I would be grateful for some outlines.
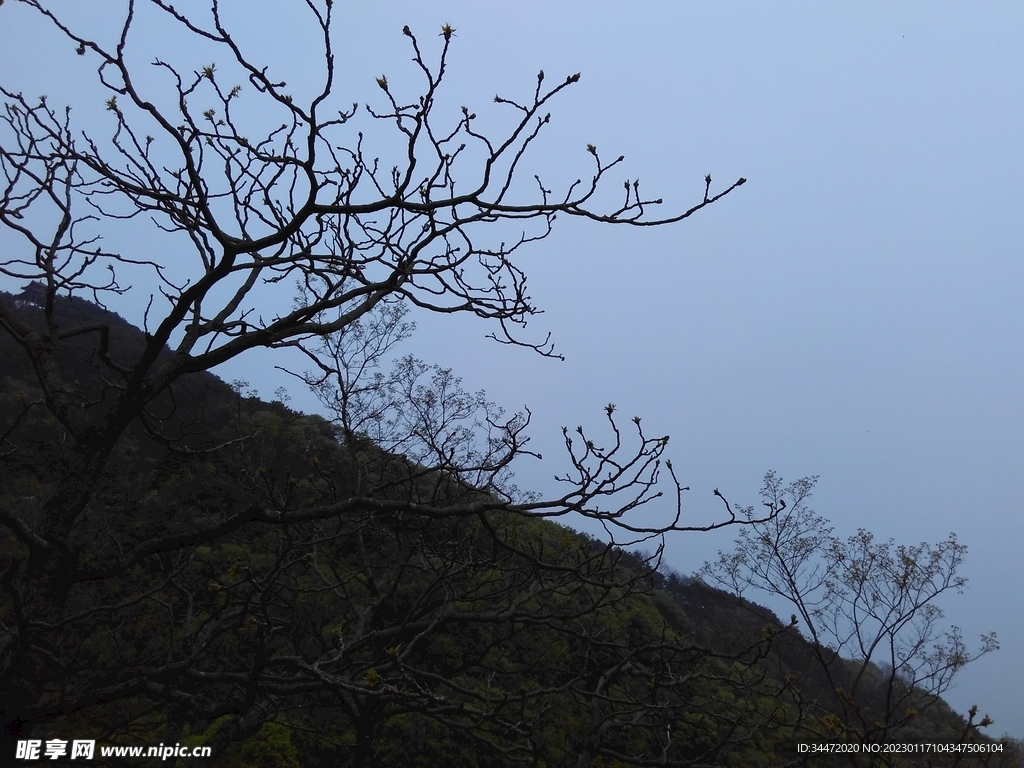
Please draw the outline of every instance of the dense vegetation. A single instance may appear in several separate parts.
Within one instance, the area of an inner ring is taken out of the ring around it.
[[[455,30],[449,23],[422,41],[402,27],[413,61],[403,72],[377,76],[372,104],[352,104],[354,74],[337,69],[334,26],[344,4],[306,0],[288,8],[305,30],[287,48],[308,66],[291,88],[245,34],[249,5],[225,0],[179,8],[163,0],[105,7],[86,31],[68,7],[23,0],[4,5],[5,23],[41,23],[51,36],[33,48],[95,73],[73,110],[25,92],[5,71],[0,118],[0,276],[26,291],[0,303],[0,755],[31,738],[93,738],[112,744],[203,744],[217,766],[592,766],[784,765],[812,760],[794,749],[797,742],[881,743],[912,739],[979,742],[987,719],[963,721],[940,700],[954,673],[997,644],[989,634],[975,654],[955,632],[942,642],[936,598],[960,585],[958,542],[895,548],[862,534],[848,550],[804,503],[814,482],[766,478],[764,507],[733,508],[719,491],[720,518],[694,521],[662,436],[650,435],[638,416],[624,423],[610,404],[600,427],[566,429],[556,495],[543,499],[514,487],[510,468],[528,449],[529,411],[508,415],[447,372],[408,356],[382,370],[410,329],[406,312],[461,313],[489,322],[493,339],[556,358],[550,338],[531,336],[534,305],[519,254],[551,233],[557,218],[628,228],[680,223],[739,189],[746,179],[716,187],[708,174],[692,204],[667,211],[633,179],[605,188],[622,163],[581,140],[576,168],[556,185],[532,153],[554,101],[581,76],[531,78],[523,96],[496,95],[482,116],[441,93]],[[329,420],[256,399],[210,375],[225,363],[286,349],[309,360],[304,378],[324,403]],[[712,571],[726,592],[658,569],[666,536],[738,527],[738,550]],[[973,754],[851,754],[839,762],[858,764],[977,764]],[[765,585],[798,606],[787,624],[738,594]],[[132,290],[150,295],[138,330],[102,307]],[[591,539],[556,523],[582,517],[602,526],[606,536]],[[890,661],[849,644],[873,636]]]
[[[507,513],[444,516],[445,505],[462,508],[487,495],[437,470],[427,470],[321,418],[246,396],[207,373],[185,376],[161,404],[163,442],[141,427],[129,432],[118,447],[75,538],[83,573],[124,558],[138,542],[157,538],[175,545],[135,554],[131,567],[115,578],[76,581],[65,618],[46,629],[49,668],[39,670],[33,733],[38,737],[101,736],[107,743],[201,743],[212,738],[239,697],[260,697],[260,718],[213,761],[215,765],[576,766],[583,755],[594,766],[669,764],[780,765],[796,758],[795,743],[843,733],[821,713],[842,712],[837,695],[799,631],[759,606],[653,565],[651,557],[625,552],[546,520]],[[2,450],[0,503],[32,525],[36,499],[49,493],[62,472],[64,434],[45,409],[26,355],[0,336],[0,354],[6,363],[0,388],[3,424],[11,425]],[[313,508],[351,497],[375,498],[342,514],[283,527],[256,521],[200,543],[188,540],[192,530],[209,530],[251,505]],[[978,740],[977,729],[922,692],[917,714],[890,741]],[[58,315],[68,326],[108,322],[112,355],[128,356],[144,344],[142,332],[83,300],[61,300]],[[60,361],[83,401],[102,403],[105,389],[95,364],[96,342],[83,335],[62,346]],[[41,322],[40,308],[5,294],[1,299],[29,322]],[[17,540],[3,533],[4,568],[26,554]],[[880,686],[863,688],[863,705],[884,709]],[[430,513],[388,508],[388,500],[411,501]],[[2,604],[5,627],[18,605]],[[845,661],[835,657],[832,675],[842,677]],[[1009,764],[1008,751],[990,764]]]

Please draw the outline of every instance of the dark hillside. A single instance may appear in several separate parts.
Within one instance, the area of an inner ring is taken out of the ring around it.
[[[591,765],[793,765],[806,701],[828,702],[837,695],[816,669],[806,641],[768,610],[678,574],[652,572],[648,561],[563,527],[509,510],[447,513],[447,509],[486,509],[489,496],[440,470],[425,468],[338,429],[326,420],[243,396],[209,373],[184,376],[121,441],[96,496],[73,533],[78,572],[66,614],[51,624],[48,683],[32,693],[39,705],[32,738],[77,735],[115,744],[214,743],[235,712],[258,699],[261,716],[212,759],[215,766],[575,766],[587,754]],[[66,461],[63,431],[45,409],[27,356],[0,332],[0,435],[0,507],[31,525]],[[93,330],[60,341],[59,364],[98,423],[117,383],[104,361],[101,334]],[[144,334],[121,318],[81,300],[59,300],[56,315],[62,329],[108,326],[110,359],[127,365],[145,348]],[[961,740],[966,722],[938,701],[903,735],[906,740]],[[26,548],[5,528],[0,541],[0,567],[11,577]],[[301,520],[280,526],[260,510],[308,510]],[[42,323],[39,307],[4,293],[30,323]],[[219,526],[241,516],[245,523],[223,534]],[[954,765],[945,758],[900,764]],[[0,619],[19,610],[5,602]]]
[[[66,379],[75,383],[75,393],[96,419],[101,420],[110,401],[117,376],[99,357],[106,351],[113,363],[129,368],[141,356],[147,342],[145,333],[116,314],[80,298],[55,297],[54,313],[60,334],[72,333],[81,329],[94,329],[59,341],[59,363]],[[185,375],[150,408],[155,418],[186,432],[199,429],[198,422],[215,421],[204,425],[209,428],[222,427],[227,414],[224,407],[234,402],[232,388],[212,374],[201,372]],[[4,332],[0,337],[0,360],[4,360],[1,375],[33,387],[35,378],[28,355]],[[46,327],[41,307],[33,301],[31,290],[14,295],[0,291],[0,300],[16,310],[17,314],[39,331]],[[171,351],[165,348],[159,359],[165,360],[171,356]]]

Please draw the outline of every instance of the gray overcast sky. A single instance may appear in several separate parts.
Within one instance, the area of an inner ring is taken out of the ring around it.
[[[736,502],[755,504],[763,473],[771,468],[787,478],[821,475],[813,506],[846,535],[860,527],[908,543],[940,540],[953,530],[970,549],[967,592],[944,601],[947,617],[971,638],[995,630],[1004,648],[965,670],[946,699],[961,713],[974,703],[997,720],[990,732],[1024,737],[1024,591],[1019,587],[1024,479],[1024,216],[1024,5],[1017,3],[630,3],[592,2],[393,2],[339,5],[340,102],[373,99],[379,73],[400,84],[413,76],[402,24],[418,32],[429,48],[444,21],[457,28],[447,87],[454,107],[464,103],[486,120],[494,93],[526,97],[542,67],[553,80],[581,70],[583,79],[553,106],[553,124],[531,167],[553,183],[589,173],[587,142],[627,161],[610,186],[636,177],[673,212],[700,200],[705,172],[723,186],[744,175],[750,183],[697,217],[674,227],[643,231],[568,223],[523,257],[536,302],[548,312],[533,325],[552,332],[567,361],[558,363],[485,342],[479,322],[420,317],[413,348],[420,357],[452,367],[511,410],[527,405],[534,411],[534,443],[550,461],[520,468],[520,484],[546,490],[556,469],[561,425],[600,425],[605,402],[642,417],[649,430],[672,434],[672,454],[695,514],[715,512],[714,487]],[[63,100],[76,98],[87,78],[72,51],[54,51],[51,37],[12,2],[0,9],[0,69],[4,81]],[[249,2],[235,20],[244,37],[301,86],[309,40],[287,3]],[[266,362],[249,360],[220,372],[225,379],[246,378],[267,398],[282,384],[292,388],[292,405],[313,410],[314,402]],[[667,560],[679,571],[692,572],[732,539],[720,534],[671,541]],[[72,4],[98,28],[113,18],[119,3]],[[112,307],[137,323],[141,299]]]

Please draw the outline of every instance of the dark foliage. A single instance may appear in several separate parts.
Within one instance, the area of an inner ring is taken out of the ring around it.
[[[594,765],[684,764],[782,765],[791,759],[805,721],[798,703],[812,699],[840,712],[807,642],[765,608],[669,571],[652,571],[652,557],[623,551],[545,521],[507,514],[446,516],[385,509],[355,509],[346,514],[283,527],[253,521],[207,543],[190,543],[141,556],[122,575],[80,582],[70,591],[67,618],[45,634],[51,666],[34,669],[35,737],[102,734],[105,743],[212,743],[257,674],[259,718],[218,751],[216,765],[577,765],[582,756]],[[220,525],[238,508],[257,503],[307,507],[362,493],[371,482],[379,499],[410,499],[438,511],[486,497],[442,472],[427,470],[319,418],[246,396],[206,373],[196,373],[176,383],[165,423],[188,437],[165,443],[138,428],[127,433],[74,540],[85,570],[125,557],[124,545]],[[43,495],[62,465],[60,429],[42,408],[32,408],[7,440],[0,501],[32,523],[33,496]],[[27,356],[6,348],[8,364],[0,394],[8,421],[40,397]],[[85,301],[60,300],[57,312],[70,323],[112,322],[115,353],[142,344],[143,333]],[[84,397],[102,397],[95,345],[80,337],[61,351],[62,368],[75,372]],[[977,738],[942,702],[899,738],[910,740]],[[0,296],[28,324],[39,322],[40,310]],[[18,544],[8,537],[2,551],[16,553]],[[799,677],[802,696],[794,697],[793,677]]]
[[[486,120],[467,107],[446,116],[439,105],[454,29],[445,24],[432,53],[405,27],[416,85],[381,75],[375,104],[359,107],[341,99],[332,32],[336,2],[297,2],[310,34],[295,50],[315,58],[320,72],[295,93],[235,38],[221,2],[186,12],[162,0],[128,2],[113,30],[85,36],[42,0],[18,0],[3,12],[36,14],[55,35],[38,50],[73,49],[77,65],[95,67],[95,89],[83,97],[105,123],[85,131],[77,112],[24,96],[3,72],[0,124],[0,220],[5,242],[0,275],[30,285],[0,302],[0,751],[29,735],[93,738],[117,744],[207,744],[217,765],[675,766],[786,764],[796,737],[831,723],[844,666],[754,605],[656,573],[665,535],[773,523],[781,509],[738,515],[720,493],[722,517],[696,521],[683,506],[684,489],[665,453],[669,438],[649,435],[637,417],[625,427],[609,404],[601,430],[566,429],[560,496],[537,499],[511,483],[511,467],[527,450],[529,412],[508,416],[482,396],[463,392],[455,375],[406,356],[389,375],[379,366],[408,329],[404,312],[467,313],[489,322],[494,340],[556,357],[551,341],[526,335],[535,314],[519,252],[549,235],[558,216],[614,226],[666,225],[687,219],[742,186],[742,178],[714,193],[707,175],[692,206],[663,216],[635,179],[609,197],[604,181],[622,162],[581,144],[586,171],[556,191],[529,165],[550,106],[580,75],[550,81],[540,71],[522,99],[498,95]],[[246,397],[208,372],[253,350],[304,352],[313,369],[303,375],[333,415],[331,421]],[[101,307],[105,299],[130,292],[129,279],[150,296],[139,331]],[[599,523],[608,535],[599,542],[552,523],[577,515]],[[811,650],[826,675],[798,686],[802,648]],[[138,33],[158,31],[139,60]],[[627,553],[638,544],[655,549],[647,558]]]

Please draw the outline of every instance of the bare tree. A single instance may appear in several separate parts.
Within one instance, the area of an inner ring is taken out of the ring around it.
[[[787,669],[804,681],[790,690],[804,714],[800,727],[807,741],[840,739],[860,744],[906,741],[914,722],[948,690],[955,674],[970,662],[998,648],[995,634],[982,635],[977,651],[969,650],[958,627],[942,628],[943,612],[936,603],[945,593],[962,591],[967,580],[958,573],[968,550],[953,535],[939,544],[896,545],[893,541],[879,542],[864,528],[844,541],[835,536],[830,524],[806,505],[817,478],[805,478],[787,485],[775,473],[768,473],[761,493],[764,505],[774,514],[768,522],[757,522],[739,532],[734,552],[719,554],[718,562],[705,566],[704,576],[739,595],[760,592],[789,602],[794,610],[790,631],[800,626],[812,653],[813,669]],[[750,520],[756,515],[752,507],[739,512]],[[971,727],[989,725],[988,717],[975,725],[971,711]],[[883,763],[900,756],[881,755],[876,758]]]
[[[554,699],[587,699],[596,718],[582,754],[625,754],[628,728],[649,730],[669,765],[698,759],[672,754],[663,733],[689,699],[686,648],[651,625],[630,649],[603,641],[600,623],[641,583],[619,566],[615,545],[733,524],[735,516],[704,525],[687,525],[681,508],[682,487],[664,456],[668,438],[622,431],[609,405],[607,448],[580,430],[564,435],[570,463],[559,498],[535,499],[512,488],[508,468],[525,450],[528,413],[506,417],[483,398],[462,392],[453,376],[406,357],[393,375],[373,369],[403,330],[404,310],[473,314],[494,323],[493,338],[554,356],[551,342],[524,337],[525,322],[537,312],[516,259],[521,249],[548,236],[558,214],[610,225],[657,226],[681,221],[733,191],[744,178],[713,194],[710,175],[695,206],[667,216],[629,180],[620,201],[600,207],[602,183],[624,158],[607,161],[589,144],[589,172],[559,192],[521,180],[553,99],[580,78],[577,73],[550,85],[541,71],[527,99],[494,97],[505,132],[485,133],[468,107],[453,116],[436,114],[454,30],[446,24],[434,59],[405,27],[422,88],[407,95],[381,75],[378,106],[338,106],[331,1],[304,3],[319,45],[321,81],[302,102],[230,34],[216,0],[205,17],[188,15],[162,0],[130,2],[111,45],[79,33],[40,0],[24,0],[92,65],[106,94],[107,139],[78,128],[71,112],[4,86],[0,222],[17,242],[0,257],[0,274],[36,284],[39,296],[30,308],[0,302],[0,326],[31,361],[35,388],[2,432],[11,454],[26,453],[34,429],[53,436],[56,447],[38,494],[0,500],[4,552],[0,573],[0,696],[6,740],[53,723],[96,722],[111,733],[169,737],[201,731],[217,747],[258,732],[270,719],[312,729],[316,707],[341,713],[353,727],[352,764],[370,763],[375,737],[404,717],[425,716],[515,760],[536,760],[537,741],[527,724]],[[174,416],[188,378],[258,349],[300,348],[315,365],[308,378],[339,416],[337,433],[299,416],[239,408],[233,423],[198,432]],[[126,274],[151,285],[144,344],[129,355],[111,341],[116,330],[109,321],[68,325],[69,299],[127,293]],[[557,681],[514,683],[516,671],[552,668],[543,651],[509,661],[504,682],[493,657],[509,638],[538,627],[582,648],[588,663]],[[155,22],[215,50],[216,60],[193,68],[159,58],[143,73],[131,57],[138,26]],[[522,533],[531,520],[574,514],[599,520],[611,540],[558,553]],[[62,369],[62,354],[83,337],[94,337],[97,387],[86,387]],[[436,668],[435,632],[457,626],[466,634],[462,673]],[[107,232],[126,221],[149,226],[148,240],[124,248],[108,246]],[[720,712],[731,728],[699,754],[712,754],[764,713]],[[392,133],[394,163],[365,152],[364,130]],[[652,525],[631,514],[667,493],[673,519]],[[169,494],[171,477],[189,489],[156,525],[154,494]],[[204,465],[236,473],[244,490],[204,486]],[[165,459],[154,469],[137,456],[139,445],[161,445]],[[172,264],[153,254],[161,238],[175,251]],[[657,762],[646,746],[634,755],[638,765]],[[656,679],[655,693],[632,682]],[[301,300],[288,307],[296,283]]]

